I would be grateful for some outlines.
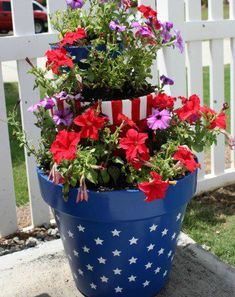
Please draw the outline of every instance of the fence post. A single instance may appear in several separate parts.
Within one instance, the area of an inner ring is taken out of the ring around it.
[[[39,130],[34,125],[34,119],[33,115],[27,112],[27,108],[31,105],[39,101],[40,95],[38,90],[33,90],[34,82],[33,76],[28,74],[29,66],[25,60],[17,60],[17,66],[19,82],[19,87],[21,102],[21,110],[22,124],[23,128],[26,132],[28,138],[36,145],[39,138]],[[49,209],[42,199],[40,193],[36,170],[36,163],[33,157],[28,157],[25,152],[28,186],[31,210],[32,223],[34,226],[49,222]],[[14,35],[30,35],[34,34],[34,26],[32,2],[31,0],[12,0],[12,12]],[[31,59],[32,63],[36,65],[36,59]]]
[[[0,64],[0,132],[0,180],[0,237],[8,235],[15,232],[17,229],[17,224],[16,207],[14,187],[10,149],[8,128],[5,101],[4,85],[3,84],[1,62]]]
[[[219,111],[222,107],[224,102],[224,62],[223,49],[224,45],[223,43],[223,39],[215,39],[210,41],[210,95],[210,104],[211,108]],[[224,173],[224,168],[225,158],[224,153],[225,147],[223,134],[218,137],[217,145],[212,147],[211,156],[211,173],[215,175],[219,175]],[[223,20],[223,0],[208,0],[208,20]]]
[[[203,98],[203,79],[202,56],[202,41],[189,41],[186,45],[186,54],[187,68],[188,88],[188,92],[189,96],[193,94],[198,94],[200,98]],[[186,0],[185,5],[186,3],[186,21],[201,21],[201,0]],[[199,162],[202,166],[201,170],[199,172],[199,179],[204,178],[205,173],[204,154],[203,152],[199,154],[197,154]]]
[[[174,80],[175,84],[171,87],[165,88],[167,92],[171,93],[171,95],[176,96],[186,96],[186,80],[185,57],[185,53],[181,54],[177,48],[174,50],[171,48],[165,48],[160,51],[158,62],[159,64],[159,72],[161,76],[163,74],[168,76]],[[157,1],[157,9],[159,16],[159,21],[170,21],[174,23],[174,28],[180,30],[183,34],[184,25],[185,21],[184,20],[184,0],[164,0],[160,1]]]

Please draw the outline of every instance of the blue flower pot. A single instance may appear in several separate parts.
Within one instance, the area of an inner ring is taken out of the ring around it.
[[[153,297],[164,287],[169,276],[170,271],[176,248],[176,243],[187,204],[196,191],[197,172],[190,174],[179,180],[176,186],[169,186],[165,199],[147,203],[143,193],[137,190],[125,190],[99,193],[90,191],[88,202],[76,203],[77,188],[70,189],[68,202],[63,201],[62,186],[53,184],[39,169],[38,174],[42,197],[53,209],[76,285],[79,291],[87,297],[111,297],[115,296],[132,297]]]
[[[86,46],[64,46],[64,48],[73,58],[73,62],[77,64],[82,69],[88,69],[90,64],[82,62],[82,60],[87,59],[88,56],[92,46],[90,45]],[[119,51],[115,52],[114,51],[111,55],[111,58],[114,59],[124,50],[123,44],[121,43],[119,43]],[[106,51],[106,45],[104,44],[100,44],[102,45],[99,45],[95,48],[99,51]],[[58,47],[58,43],[53,43],[55,44],[50,44],[52,50],[53,49],[57,49]]]

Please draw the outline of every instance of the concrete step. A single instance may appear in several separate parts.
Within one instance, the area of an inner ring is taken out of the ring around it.
[[[50,242],[44,243],[34,248],[0,257],[0,297],[83,297],[76,289],[71,275],[67,259],[64,254],[61,240],[56,240]],[[157,297],[231,297],[235,296],[235,268],[223,263],[216,257],[205,251],[186,235],[181,234],[169,281],[166,287],[161,292]],[[146,297],[144,296],[135,296],[138,297]]]

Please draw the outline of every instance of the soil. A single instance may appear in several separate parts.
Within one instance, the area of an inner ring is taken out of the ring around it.
[[[106,88],[100,88],[92,89],[84,88],[82,95],[84,97],[84,101],[90,101],[92,100],[97,101],[98,99],[102,99],[102,101],[118,100],[122,99],[130,99],[135,98],[149,94],[155,91],[155,87],[148,85],[144,88],[144,90],[137,91],[130,86],[131,85],[126,85],[120,91],[119,89],[109,90]]]

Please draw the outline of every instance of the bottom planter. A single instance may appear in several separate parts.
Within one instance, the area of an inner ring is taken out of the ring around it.
[[[39,169],[38,174],[42,197],[53,209],[64,246],[77,288],[86,297],[110,297],[114,296],[137,297],[154,297],[166,283],[169,275],[176,248],[176,243],[187,204],[196,191],[197,173],[195,172],[179,180],[175,186],[170,186],[165,199],[148,203],[144,201],[144,194],[137,190],[127,190],[107,192],[89,192],[89,202],[76,203],[77,188],[70,190],[68,203],[63,200],[62,186],[53,184]]]

